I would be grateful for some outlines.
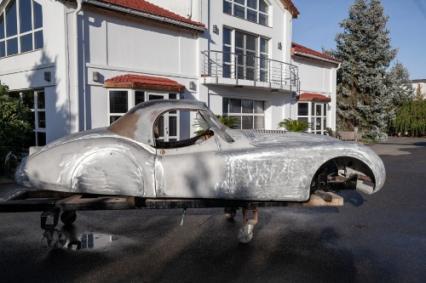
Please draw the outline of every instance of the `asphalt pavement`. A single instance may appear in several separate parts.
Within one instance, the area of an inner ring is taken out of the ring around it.
[[[248,245],[239,244],[237,238],[241,217],[240,212],[234,224],[225,220],[222,209],[197,209],[187,210],[184,225],[180,226],[181,210],[150,210],[79,212],[77,221],[73,227],[67,227],[63,232],[83,240],[80,250],[48,248],[40,226],[40,213],[0,213],[0,282],[426,282],[426,139],[390,139],[386,144],[380,144],[371,146],[384,160],[387,172],[387,181],[382,191],[371,196],[362,196],[354,192],[345,194],[346,205],[341,208],[269,208],[260,210],[260,223],[256,226],[254,240]],[[0,195],[11,189],[13,185],[2,184],[0,188]]]

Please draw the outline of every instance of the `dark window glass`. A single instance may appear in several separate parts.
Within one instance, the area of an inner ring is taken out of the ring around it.
[[[44,43],[43,40],[43,32],[41,31],[39,31],[34,34],[34,49],[38,49],[43,48]]]
[[[258,39],[254,36],[250,35],[246,35],[246,49],[252,50],[256,50],[256,39]]]
[[[37,95],[37,108],[40,109],[45,109],[45,99],[44,92],[38,92]]]
[[[253,116],[243,116],[242,119],[242,129],[253,129]]]
[[[246,77],[244,77],[248,80],[254,80],[255,78],[255,73],[253,68],[247,68],[246,71]]]
[[[31,1],[33,0],[19,0],[19,13],[20,29],[20,33],[26,32],[32,30],[31,13]]]
[[[243,48],[244,46],[244,35],[240,32],[236,31],[235,34],[235,46],[238,47]]]
[[[241,49],[236,49],[235,52],[237,56],[237,61],[239,65],[243,65],[244,63],[244,51]]]
[[[268,4],[264,1],[266,0],[260,0],[259,3],[259,10],[266,13],[268,9]]]
[[[4,37],[4,18],[3,14],[0,14],[0,39],[3,39]]]
[[[224,28],[223,31],[223,40],[224,44],[231,44],[231,30],[227,28]]]
[[[136,105],[145,101],[145,92],[143,91],[135,91],[135,105]]]
[[[267,53],[268,51],[268,40],[264,38],[260,38],[260,51],[263,53]]]
[[[169,136],[177,136],[177,117],[173,116],[169,116]]]
[[[264,102],[262,101],[254,101],[254,112],[257,113],[264,113]]]
[[[234,16],[242,18],[245,18],[245,8],[238,5],[234,5]]]
[[[110,91],[110,113],[126,113],[128,110],[128,96],[127,91]]]
[[[246,66],[253,67],[255,64],[256,58],[256,54],[255,52],[251,52],[247,51],[246,54]]]
[[[34,29],[41,28],[43,24],[41,23],[43,22],[42,9],[41,5],[33,1],[34,15]]]
[[[230,113],[241,113],[241,100],[237,99],[232,99],[228,100],[230,101]]]
[[[35,132],[34,132],[31,138],[31,146],[36,146],[37,145],[36,142],[36,137],[37,133]]]
[[[262,116],[255,116],[254,119],[254,128],[257,129],[263,129],[265,128],[264,123],[264,117]]]
[[[233,116],[231,117],[235,117],[235,123],[232,128],[235,129],[241,129],[241,116]]]
[[[39,111],[38,114],[38,127],[41,128],[45,128],[46,126],[45,112],[43,111]]]
[[[247,0],[247,6],[254,9],[257,9],[257,4],[258,0]]]
[[[257,20],[257,12],[250,9],[247,9],[247,20],[252,21],[250,22],[255,22],[256,24]]]
[[[177,99],[177,97],[176,93],[170,93],[169,95],[169,99]]]
[[[245,5],[245,0],[235,0],[233,1],[242,5]]]
[[[31,114],[31,121],[29,121],[32,129],[35,129],[35,112],[32,111]]]
[[[18,42],[17,38],[15,38],[7,40],[7,55],[13,55],[18,53]]]
[[[223,77],[226,78],[231,78],[231,66],[228,64],[224,64],[223,67]]]
[[[33,91],[27,91],[23,92],[23,104],[29,108],[32,109],[34,109],[34,95]]]
[[[259,13],[259,24],[266,25],[268,25],[268,16],[264,14]]]
[[[223,49],[224,54],[223,55],[223,61],[226,62],[231,62],[231,48],[229,47],[224,46]]]
[[[222,110],[223,114],[227,114],[228,112],[228,107],[229,99],[225,98],[223,98],[222,103]]]
[[[5,42],[3,41],[4,42],[0,42],[0,58],[5,56],[6,54],[5,46]]]
[[[245,78],[245,74],[244,69],[245,71],[244,67],[237,67],[237,72],[238,72],[237,76],[239,79],[243,79]]]
[[[298,115],[301,116],[307,116],[308,114],[308,103],[299,103],[298,106]]]
[[[6,28],[7,28],[6,32],[7,36],[12,36],[17,34],[17,18],[16,3],[17,2],[13,1],[7,6],[6,11]]]
[[[38,141],[37,145],[39,146],[42,146],[46,144],[46,134],[43,132],[37,132],[37,137]]]
[[[232,7],[230,2],[224,1],[223,2],[223,12],[227,14],[231,14],[232,12]]]
[[[243,99],[242,101],[241,99],[242,109],[242,113],[253,113],[253,100],[247,100]]]
[[[115,121],[119,119],[121,116],[117,116],[119,115],[115,116],[110,116],[110,124],[111,124]]]
[[[21,48],[21,52],[25,52],[30,51],[33,49],[32,34],[32,33],[25,35],[20,37]]]

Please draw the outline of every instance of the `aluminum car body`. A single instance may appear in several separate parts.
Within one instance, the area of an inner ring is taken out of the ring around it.
[[[113,195],[124,195],[151,198],[198,198],[267,201],[306,201],[310,197],[312,181],[322,165],[336,158],[347,157],[358,161],[370,169],[375,183],[373,192],[380,190],[385,182],[385,170],[382,160],[368,147],[354,143],[342,142],[334,138],[309,134],[300,134],[281,131],[231,130],[223,127],[203,103],[183,100],[171,100],[141,103],[108,128],[97,129],[68,136],[50,144],[30,156],[17,173],[17,180],[34,188],[68,192]],[[163,113],[174,109],[199,111],[204,118],[209,121],[214,136],[201,143],[184,147],[165,149],[156,147],[153,127],[156,120]]]

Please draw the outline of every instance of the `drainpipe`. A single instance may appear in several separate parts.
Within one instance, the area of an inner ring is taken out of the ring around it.
[[[189,19],[192,19],[192,11],[193,7],[192,6],[193,3],[192,2],[194,1],[190,0],[189,1],[189,8],[187,12],[187,15]]]
[[[79,32],[78,25],[78,15],[79,13],[82,9],[82,1],[84,0],[76,0],[77,6],[75,11],[74,12],[75,28],[74,33],[75,31],[74,38],[74,48],[75,56],[74,65],[75,75],[74,79],[75,91],[75,96],[77,104],[77,119],[75,119],[76,127],[77,125],[77,130],[80,131],[80,106],[79,101],[80,103],[79,94],[79,58],[78,45],[79,47],[78,40],[78,30]]]

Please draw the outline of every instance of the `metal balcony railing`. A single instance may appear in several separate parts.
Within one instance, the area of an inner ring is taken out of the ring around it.
[[[234,79],[236,84],[239,84],[238,80],[246,80],[254,82],[254,85],[265,86],[265,85],[271,88],[287,89],[292,91],[299,92],[300,85],[297,66],[277,60],[273,60],[263,56],[257,56],[217,51],[203,51],[202,54],[203,63],[202,74],[203,77],[224,78]]]

